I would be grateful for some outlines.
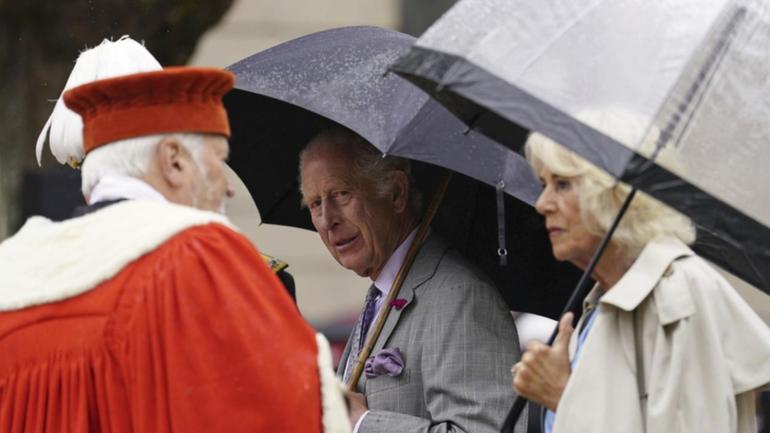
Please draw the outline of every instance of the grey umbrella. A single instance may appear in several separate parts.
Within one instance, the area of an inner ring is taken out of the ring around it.
[[[442,106],[431,99],[428,94],[410,85],[394,74],[388,74],[388,67],[413,44],[415,38],[398,32],[374,27],[345,27],[321,32],[292,40],[244,59],[227,68],[237,75],[236,92],[261,95],[292,104],[352,129],[383,152],[439,165],[480,180],[490,185],[505,184],[502,190],[527,203],[533,203],[539,191],[539,186],[523,160],[490,140],[469,130]],[[425,145],[429,142],[442,145]]]
[[[511,309],[556,317],[579,275],[571,266],[553,261],[542,220],[531,206],[541,189],[523,158],[481,134],[474,132],[428,95],[397,75],[388,72],[388,67],[413,44],[415,38],[395,31],[371,27],[347,27],[320,32],[293,40],[245,58],[229,67],[236,75],[236,89],[225,97],[232,128],[230,165],[244,182],[257,206],[264,222],[313,229],[306,210],[301,209],[297,181],[298,152],[316,132],[333,124],[345,126],[364,137],[383,153],[409,158],[416,162],[416,176],[426,195],[436,183],[436,167],[445,167],[462,175],[453,177],[449,190],[433,226],[493,278]],[[502,243],[513,258],[504,266],[500,265],[498,249]],[[501,223],[497,213],[500,209],[506,210]]]
[[[770,294],[770,202],[763,199],[770,184],[770,121],[770,36],[770,6],[761,0],[688,0],[649,2],[630,0],[541,1],[533,0],[463,0],[432,26],[394,68],[440,100],[475,128],[516,149],[518,142],[509,140],[512,132],[524,128],[539,131],[579,153],[618,178],[640,188],[692,218],[699,230],[695,251]],[[642,126],[635,136],[618,137],[583,119],[583,114],[602,109],[631,113]],[[661,147],[675,154],[677,163],[649,162]]]
[[[511,308],[554,316],[577,276],[574,268],[555,262],[549,253],[548,243],[542,221],[530,206],[540,189],[524,159],[485,137],[470,130],[458,119],[423,92],[396,75],[388,73],[388,68],[415,40],[398,32],[369,27],[351,27],[321,32],[288,42],[249,57],[229,67],[236,75],[236,89],[225,97],[232,128],[230,165],[244,182],[255,201],[264,221],[310,228],[306,211],[300,208],[297,180],[298,153],[311,137],[320,130],[334,124],[349,128],[365,138],[384,154],[392,154],[422,162],[415,177],[426,179],[431,164],[447,168],[467,176],[454,176],[439,213],[431,222],[438,203],[435,199],[428,209],[378,320],[373,325],[348,386],[354,389],[366,359],[388,314],[389,308],[429,226],[444,236],[491,276]],[[505,261],[509,249],[514,259]]]

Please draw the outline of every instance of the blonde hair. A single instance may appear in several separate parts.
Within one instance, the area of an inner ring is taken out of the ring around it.
[[[543,167],[547,167],[552,173],[574,180],[582,221],[588,231],[598,236],[605,235],[631,189],[629,185],[618,181],[591,163],[547,137],[539,133],[532,133],[525,144],[525,155],[536,174],[540,173]],[[658,236],[673,236],[690,245],[695,239],[695,229],[690,219],[642,191],[637,191],[636,195],[618,226],[612,240],[619,248],[622,255],[630,261],[636,258],[647,243]],[[629,137],[639,137],[638,122],[628,121],[631,117],[624,113],[608,111],[584,113],[579,118],[587,123],[617,140],[629,140]],[[672,155],[667,152],[661,152],[657,159],[663,159],[668,164],[673,164]],[[621,128],[625,127],[633,130],[626,134]],[[621,141],[628,144],[633,141]],[[649,139],[653,134],[646,135]]]

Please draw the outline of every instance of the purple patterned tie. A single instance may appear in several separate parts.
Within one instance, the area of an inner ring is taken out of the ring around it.
[[[377,302],[381,296],[381,292],[376,286],[372,285],[367,296],[365,307],[362,318],[361,329],[358,351],[362,349],[364,345],[368,331],[377,312]]]
[[[365,302],[365,306],[361,318],[360,327],[354,329],[348,358],[346,364],[343,381],[347,383],[354,370],[356,360],[365,343],[367,334],[373,320],[377,313],[377,301],[381,296],[381,292],[373,284],[369,289]]]

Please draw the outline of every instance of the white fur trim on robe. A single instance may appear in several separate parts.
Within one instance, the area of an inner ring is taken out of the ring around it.
[[[54,222],[42,217],[31,217],[17,234],[0,244],[0,311],[8,311],[67,299],[83,293],[118,274],[125,266],[159,246],[176,234],[190,227],[214,223],[218,223],[233,228],[223,215],[179,205],[148,200],[127,200],[86,215],[61,222]]]
[[[327,339],[321,334],[316,334],[317,347],[318,351],[318,365],[321,388],[322,417],[323,433],[351,433],[351,427],[344,398],[344,386],[334,373],[332,365],[331,351]]]

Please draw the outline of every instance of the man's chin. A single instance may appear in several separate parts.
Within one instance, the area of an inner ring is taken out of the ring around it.
[[[357,263],[352,263],[348,261],[337,259],[338,263],[344,268],[353,272],[361,277],[367,277],[371,275],[371,268],[366,268],[356,264]]]
[[[360,277],[362,277],[367,278],[371,276],[371,270],[369,269],[365,269],[367,270],[360,271],[352,270]]]

